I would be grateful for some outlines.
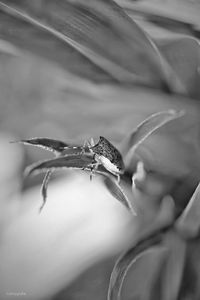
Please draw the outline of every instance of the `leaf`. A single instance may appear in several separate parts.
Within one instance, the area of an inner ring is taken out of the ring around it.
[[[142,256],[152,247],[161,243],[162,239],[162,235],[159,233],[160,234],[155,234],[150,236],[149,238],[145,238],[140,241],[133,247],[123,254],[117,261],[112,272],[109,286],[108,295],[108,300],[120,300],[121,296],[121,290],[126,276],[130,268],[138,258]]]
[[[180,92],[186,92],[184,88],[165,59],[164,59],[156,46],[153,42],[127,14],[112,0],[84,0],[78,0],[74,1],[70,0],[48,0],[50,1],[40,0],[37,5],[31,1],[0,1],[0,16],[1,21],[0,34],[4,39],[32,52],[57,61],[65,66],[72,73],[92,79],[103,78],[100,80],[107,80],[109,76],[111,80],[123,82],[135,82],[168,89]],[[55,45],[58,49],[59,53],[55,51]],[[54,51],[47,51],[53,47]]]
[[[10,56],[18,57],[22,54],[21,53],[14,45],[12,45],[9,43],[5,41],[0,38],[0,55],[3,54]]]
[[[187,246],[184,239],[172,229],[172,230],[166,233],[163,239],[163,244],[168,250],[168,255],[166,261],[165,268],[163,269],[162,276],[162,294],[161,299],[163,300],[167,300],[178,299],[185,265],[186,253]]]
[[[171,121],[181,117],[185,114],[184,113],[183,111],[168,110],[169,111],[164,111],[156,113],[151,115],[142,122],[136,128],[122,143],[122,147],[121,152],[122,152],[124,156],[129,152],[133,153],[140,144],[154,132],[158,129],[166,124]]]
[[[160,25],[162,19],[166,19],[168,23],[172,23],[173,21],[179,23],[179,29],[181,25],[186,25],[187,27],[191,26],[194,30],[200,30],[200,20],[199,18],[200,6],[198,1],[194,2],[194,1],[191,2],[179,0],[180,1],[164,1],[166,2],[155,0],[150,0],[152,1],[146,0],[135,1],[127,0],[117,0],[118,4],[123,6],[125,10],[126,10],[131,14],[135,13],[145,15],[151,20],[158,21]]]
[[[191,96],[200,99],[200,89],[199,85],[200,77],[199,73],[200,63],[200,45],[199,40],[188,36],[180,36],[180,37],[158,41],[157,43],[160,50],[166,58],[171,66],[172,66],[177,75],[181,80],[186,88],[188,92]]]
[[[49,169],[46,173],[42,183],[41,194],[42,194],[43,202],[40,208],[39,207],[39,212],[41,212],[43,208],[46,203],[47,197],[47,190],[49,181],[52,174],[52,171],[50,170]]]
[[[128,198],[125,194],[120,185],[120,184],[117,183],[117,181],[112,179],[111,176],[104,178],[104,183],[111,194],[121,203],[130,211],[131,211],[133,215],[136,215],[136,213],[133,208]]]
[[[200,232],[200,183],[199,183],[193,195],[185,209],[181,215],[176,222],[176,227],[178,231],[179,232],[186,238],[193,238],[198,236]]]
[[[20,143],[21,143],[35,146],[40,147],[49,151],[57,152],[59,153],[63,151],[65,149],[69,147],[69,145],[61,141],[53,139],[45,138],[31,138],[31,139],[16,141]]]
[[[70,43],[66,42],[64,37],[58,32],[52,28],[37,21],[37,19],[29,17],[28,15],[19,9],[18,11],[13,7],[15,3],[10,1],[0,2],[0,29],[1,39],[6,41],[21,49],[43,58],[51,62],[56,62],[61,67],[75,75],[98,82],[115,81],[107,72],[93,63],[84,55],[73,47]],[[37,1],[38,5],[38,11],[41,3],[41,12],[48,14],[47,10],[42,8],[42,2]],[[31,6],[31,0],[26,2]],[[23,1],[19,1],[18,5],[22,2]],[[52,52],[48,50],[52,48]]]
[[[32,164],[32,165],[27,167],[25,171],[26,176],[28,176],[33,173],[39,173],[44,172],[48,170],[52,170],[64,168],[82,169],[89,168],[90,170],[90,165],[94,162],[93,155],[89,154],[71,154],[73,155],[68,155],[53,159],[47,160],[37,163]]]
[[[199,237],[191,240],[187,240],[187,253],[184,271],[182,278],[181,286],[179,294],[179,299],[187,299],[196,300],[200,299],[200,284],[199,286],[200,278],[200,241]]]

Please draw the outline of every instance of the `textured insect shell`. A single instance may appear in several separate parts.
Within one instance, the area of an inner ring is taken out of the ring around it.
[[[107,139],[101,136],[98,142],[95,146],[91,147],[92,153],[93,151],[96,155],[96,158],[106,169],[115,174],[121,174],[123,173],[125,168],[123,160],[121,154],[116,147],[111,144]]]

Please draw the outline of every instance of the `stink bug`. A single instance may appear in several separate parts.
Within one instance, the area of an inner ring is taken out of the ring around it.
[[[89,147],[90,151],[94,154],[94,158],[98,166],[98,164],[102,164],[106,170],[113,174],[117,176],[119,183],[120,175],[121,174],[123,174],[125,169],[124,163],[122,157],[120,153],[115,146],[114,146],[104,137],[100,136],[98,143],[96,145]]]

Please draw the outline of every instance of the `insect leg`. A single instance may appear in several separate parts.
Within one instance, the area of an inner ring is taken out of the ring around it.
[[[90,146],[88,141],[86,140],[85,140],[82,147],[81,153],[83,154],[87,151],[89,150]]]
[[[99,162],[95,162],[95,163],[91,165],[90,178],[90,182],[92,179],[92,177],[95,172],[100,164]]]
[[[93,138],[91,138],[90,141],[90,147],[91,147],[95,146],[95,143]]]
[[[117,182],[119,185],[120,181],[120,174],[116,174],[117,178]]]

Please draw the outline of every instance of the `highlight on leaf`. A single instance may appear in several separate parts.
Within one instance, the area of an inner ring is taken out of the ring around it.
[[[61,152],[67,148],[69,147],[69,145],[62,141],[48,138],[44,138],[43,137],[39,138],[33,138],[25,140],[16,141],[16,142],[30,145],[43,148],[44,149],[49,151],[56,152],[60,153]]]

